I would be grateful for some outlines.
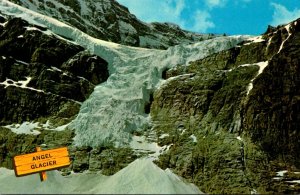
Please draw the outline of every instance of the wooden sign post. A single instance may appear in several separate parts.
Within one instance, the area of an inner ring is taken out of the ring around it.
[[[47,178],[46,172],[44,171],[42,172],[40,172],[40,177],[41,181],[45,181]],[[36,152],[42,151],[42,149],[40,147],[36,147]]]
[[[41,179],[43,181],[47,180],[47,176],[45,171],[65,167],[70,165],[70,161],[68,152],[67,147],[49,150],[46,150],[42,151],[40,147],[37,147],[36,150],[38,152],[23,155],[15,156],[13,160],[14,160],[14,164],[15,172],[16,176],[23,176],[36,173],[40,173]]]

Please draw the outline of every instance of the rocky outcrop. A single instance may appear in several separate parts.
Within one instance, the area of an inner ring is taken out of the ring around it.
[[[107,68],[107,62],[101,58],[97,56],[92,56],[87,52],[80,52],[74,56],[68,61],[66,63],[62,64],[61,69],[64,71],[70,72],[75,75],[79,77],[82,77],[91,82],[92,84],[96,85],[105,81],[108,77],[109,76]]]
[[[125,167],[136,159],[137,157],[130,148],[124,148],[104,147],[92,148],[86,147],[81,148],[77,148],[73,149],[74,153],[73,152],[73,157],[74,161],[73,161],[71,169],[75,172],[81,172],[85,170],[88,170],[93,172],[97,171],[101,171],[102,174],[107,175],[112,175],[118,171]]]
[[[48,117],[69,118],[70,120],[79,112],[80,103],[89,97],[96,85],[105,81],[108,77],[108,67],[107,62],[97,56],[90,54],[81,47],[70,42],[49,32],[45,28],[30,24],[19,18],[11,18],[4,26],[0,38],[0,84],[1,98],[0,118],[1,124],[20,123],[24,121],[38,120],[40,118]]]
[[[168,23],[153,23],[147,24],[137,19],[135,15],[131,14],[127,8],[121,5],[115,0],[96,0],[98,1],[90,0],[79,1],[77,0],[70,1],[66,0],[63,1],[59,0],[52,1],[44,0],[20,1],[22,0],[9,0],[24,7],[36,10],[40,13],[52,17],[69,24],[94,37],[105,40],[126,45],[153,48],[165,49],[169,47],[183,43],[191,43],[214,37],[214,35],[203,35],[190,32],[183,30],[177,25]]]
[[[0,100],[1,98],[0,107],[0,123],[3,125],[14,123],[21,123],[24,121],[30,121],[35,120],[41,117],[46,117],[55,116],[63,118],[68,117],[72,117],[78,113],[80,106],[77,102],[72,101],[66,98],[53,94],[46,94],[42,92],[38,92],[29,89],[12,86],[5,88],[0,85]],[[61,112],[64,106],[68,106],[68,112],[66,113]]]
[[[161,145],[174,144],[168,152],[160,156],[157,164],[164,168],[171,168],[184,177],[197,184],[202,191],[212,193],[248,193],[256,191],[261,193],[272,192],[288,193],[297,191],[297,185],[291,185],[287,182],[293,178],[281,180],[271,179],[277,175],[273,172],[286,169],[292,172],[299,170],[299,141],[299,134],[297,122],[299,115],[299,71],[299,40],[300,24],[298,20],[286,25],[275,28],[269,28],[266,34],[249,40],[232,49],[215,54],[208,57],[191,63],[187,66],[179,66],[166,72],[164,77],[168,80],[154,94],[154,100],[151,106],[151,114],[153,122],[153,129],[158,133],[158,141]]]

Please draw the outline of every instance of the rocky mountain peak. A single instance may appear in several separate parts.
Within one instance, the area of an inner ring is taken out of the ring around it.
[[[299,28],[300,18],[297,19],[289,23],[280,25],[276,27],[274,27],[270,25],[268,26],[267,31],[263,34],[266,35],[271,35],[278,31],[284,30],[284,29],[288,30],[289,29],[295,31]]]
[[[100,39],[131,46],[166,49],[166,48],[183,43],[192,43],[201,40],[214,37],[211,35],[203,35],[190,32],[183,30],[178,26],[170,23],[152,23],[148,24],[137,19],[135,15],[131,14],[127,8],[114,0],[71,0],[34,0],[30,1],[22,0],[10,0],[10,1],[32,10],[57,19],[73,26],[90,35]]]

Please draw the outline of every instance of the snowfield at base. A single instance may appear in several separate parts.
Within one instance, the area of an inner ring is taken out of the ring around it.
[[[23,177],[16,177],[14,171],[3,168],[0,168],[0,184],[4,183],[7,185],[1,185],[0,192],[2,194],[12,193],[17,194],[17,193],[44,194],[49,194],[53,193],[62,194],[70,193],[91,194],[151,194],[198,194],[202,193],[196,186],[185,182],[169,170],[163,170],[158,167],[149,159],[137,159],[125,168],[111,176],[106,176],[99,174],[94,174],[84,173],[74,174],[64,177],[57,171],[53,171],[47,172],[48,179],[43,182],[40,181],[39,174],[35,174]]]
[[[234,47],[244,40],[249,38],[249,36],[240,36],[220,37],[204,41],[189,45],[180,45],[172,47],[167,50],[160,50],[137,48],[121,45],[93,38],[77,29],[76,29],[54,19],[37,13],[4,0],[0,1],[0,8],[3,13],[20,17],[30,22],[38,25],[45,26],[54,33],[70,39],[106,60],[109,64],[109,69],[110,75],[107,81],[95,87],[94,91],[86,101],[82,105],[79,113],[77,117],[69,126],[75,129],[76,135],[74,139],[75,144],[81,146],[96,146],[112,142],[117,146],[129,144],[133,131],[141,131],[146,128],[151,120],[144,110],[145,106],[150,101],[150,94],[159,87],[162,82],[162,72],[179,64],[186,65],[191,61],[201,59],[211,54]]]

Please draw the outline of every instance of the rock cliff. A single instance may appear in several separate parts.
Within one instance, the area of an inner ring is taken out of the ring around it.
[[[197,183],[204,192],[225,193],[249,193],[255,189],[261,192],[274,192],[289,193],[295,191],[297,187],[288,183],[290,178],[275,180],[276,172],[283,169],[288,169],[291,173],[297,171],[299,167],[299,132],[298,128],[299,108],[299,57],[300,19],[285,25],[269,30],[263,35],[242,43],[237,47],[210,56],[204,59],[193,62],[186,66],[179,66],[165,72],[166,82],[160,89],[155,92],[151,108],[151,114],[153,121],[153,129],[158,133],[158,142],[162,144],[174,144],[167,153],[161,156],[158,164],[164,168],[173,168],[181,175]]]

